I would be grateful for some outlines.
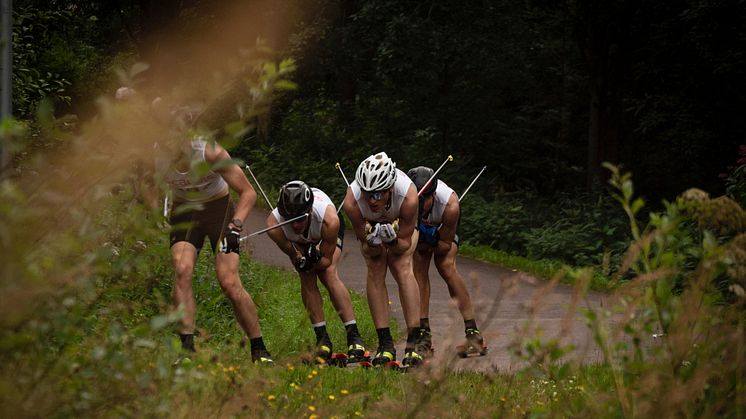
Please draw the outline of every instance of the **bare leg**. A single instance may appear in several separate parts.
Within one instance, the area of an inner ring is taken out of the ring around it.
[[[317,275],[312,272],[300,272],[301,286],[301,292],[302,300],[307,311],[312,324],[316,324],[324,321],[323,302],[317,283]]]
[[[432,252],[429,247],[422,249],[418,248],[413,255],[413,272],[419,288],[420,304],[420,308],[419,315],[421,319],[430,317],[429,316],[430,284],[429,275],[429,268]]]
[[[385,282],[386,268],[386,252],[379,248],[374,248],[368,249],[366,244],[362,244],[363,248],[362,253],[368,267],[366,290],[367,298],[374,324],[376,329],[389,328],[389,313],[388,294]]]
[[[409,249],[401,255],[388,254],[388,265],[391,272],[398,285],[400,301],[402,306],[403,312],[408,329],[419,328],[420,322],[419,318],[420,310],[420,296],[417,282],[414,275],[412,263],[412,256],[417,244],[416,234]]]
[[[458,249],[456,245],[452,244],[451,248],[447,254],[443,255],[436,255],[434,259],[436,267],[440,274],[447,284],[451,298],[456,299],[460,311],[464,320],[474,319],[474,315],[473,308],[470,296],[462,277],[456,268],[456,256]]]
[[[239,255],[235,253],[226,253],[218,252],[215,259],[215,267],[219,283],[224,293],[231,301],[238,323],[250,338],[261,337],[261,330],[259,325],[256,307],[251,297],[243,287],[238,273]]]
[[[355,319],[352,307],[351,298],[348,290],[339,277],[337,268],[337,264],[341,255],[341,250],[337,247],[335,251],[331,265],[324,271],[318,274],[319,279],[329,292],[331,301],[341,319],[345,323]]]
[[[185,334],[193,334],[195,330],[196,310],[196,304],[193,292],[192,284],[192,280],[194,268],[197,258],[197,249],[190,243],[182,241],[174,244],[171,248],[171,257],[174,270],[174,285],[172,293],[172,299],[175,306],[184,310],[184,315],[181,321],[180,333]]]

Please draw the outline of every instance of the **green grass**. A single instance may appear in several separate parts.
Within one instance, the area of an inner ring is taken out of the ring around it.
[[[575,284],[573,272],[580,268],[571,267],[561,261],[541,259],[542,260],[535,260],[494,249],[485,245],[472,245],[468,243],[462,243],[459,247],[459,255],[498,265],[502,267],[527,273],[540,279],[548,280],[552,279],[558,275],[561,275],[561,282],[572,285]],[[611,291],[611,281],[609,277],[604,275],[596,269],[594,269],[590,284],[590,288],[597,291]]]
[[[566,400],[558,401],[548,390],[549,386],[566,387],[580,379],[570,375],[538,384],[541,376],[529,371],[516,375],[442,371],[436,368],[405,374],[390,370],[309,366],[302,363],[300,356],[314,344],[314,336],[300,298],[298,276],[294,273],[244,260],[241,267],[242,281],[257,303],[266,342],[276,361],[274,368],[252,365],[244,334],[237,325],[230,306],[217,284],[208,251],[200,257],[193,286],[197,298],[198,352],[183,358],[175,332],[178,315],[169,312],[170,278],[167,252],[154,245],[151,261],[165,263],[150,281],[131,281],[109,286],[84,317],[84,324],[76,323],[73,329],[82,331],[52,352],[44,352],[45,344],[39,340],[39,352],[14,353],[13,362],[0,366],[3,378],[0,382],[0,409],[10,416],[140,416],[173,417],[234,416],[257,417],[430,417],[445,414],[460,416],[523,416],[532,412],[566,411]],[[375,342],[375,334],[366,301],[353,293],[353,304],[363,337],[368,342]],[[324,298],[327,321],[335,343],[344,342],[344,330],[325,293]],[[574,392],[572,398],[582,413],[588,406],[585,392]],[[75,320],[80,313],[71,313],[60,322]],[[604,374],[590,371],[581,375],[594,378]],[[537,385],[545,389],[537,393]],[[578,384],[590,388],[590,383]]]

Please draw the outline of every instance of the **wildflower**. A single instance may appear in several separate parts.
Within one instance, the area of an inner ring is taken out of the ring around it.
[[[316,411],[316,407],[313,405],[309,405],[308,408],[309,411],[314,412]]]
[[[312,370],[311,374],[315,376],[318,374],[318,371],[314,369],[315,370]]]
[[[267,400],[269,401],[273,401],[277,398],[273,395],[271,394],[267,396]]]
[[[294,371],[295,367],[291,364],[288,363],[287,366],[287,370],[290,371]]]
[[[348,395],[349,393],[349,391],[345,389],[341,389],[343,390],[340,390],[340,394],[344,395]]]
[[[329,400],[333,400],[331,401],[335,400],[335,396],[334,395],[330,395],[328,396]]]

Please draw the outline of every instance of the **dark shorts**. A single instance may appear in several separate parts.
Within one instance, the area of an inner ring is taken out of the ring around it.
[[[213,253],[217,252],[218,244],[227,225],[233,218],[235,207],[228,194],[227,195],[222,198],[202,204],[200,209],[191,209],[183,211],[185,205],[195,205],[181,202],[174,202],[169,222],[172,227],[170,235],[170,246],[178,242],[185,241],[193,244],[199,253],[204,243],[205,235],[209,238]]]

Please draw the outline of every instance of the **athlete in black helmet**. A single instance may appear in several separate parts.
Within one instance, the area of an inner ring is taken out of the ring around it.
[[[327,333],[323,309],[323,302],[317,283],[317,279],[327,288],[333,304],[346,328],[349,361],[354,362],[362,360],[365,354],[365,347],[358,330],[348,290],[339,278],[337,267],[341,255],[344,233],[344,224],[338,215],[334,204],[324,192],[316,188],[309,187],[306,183],[297,180],[286,183],[281,189],[277,207],[267,218],[267,226],[273,226],[286,220],[305,215],[307,216],[268,232],[269,236],[290,259],[298,272],[301,280],[301,296],[310,318],[317,340],[316,356],[326,361],[330,359],[332,352],[332,343]]]
[[[420,352],[432,355],[432,345],[429,321],[429,306],[430,292],[429,269],[431,257],[433,257],[436,268],[447,284],[450,295],[457,303],[465,324],[466,344],[459,347],[459,354],[464,356],[466,351],[484,354],[486,350],[485,342],[477,327],[470,296],[462,277],[456,268],[456,255],[458,251],[458,237],[456,233],[460,216],[460,207],[457,194],[443,182],[434,177],[434,172],[430,167],[419,166],[409,170],[407,174],[412,180],[420,193],[419,202],[419,213],[417,228],[420,234],[418,244],[413,256],[414,273],[420,290],[420,305],[421,331],[424,335],[420,342]]]

